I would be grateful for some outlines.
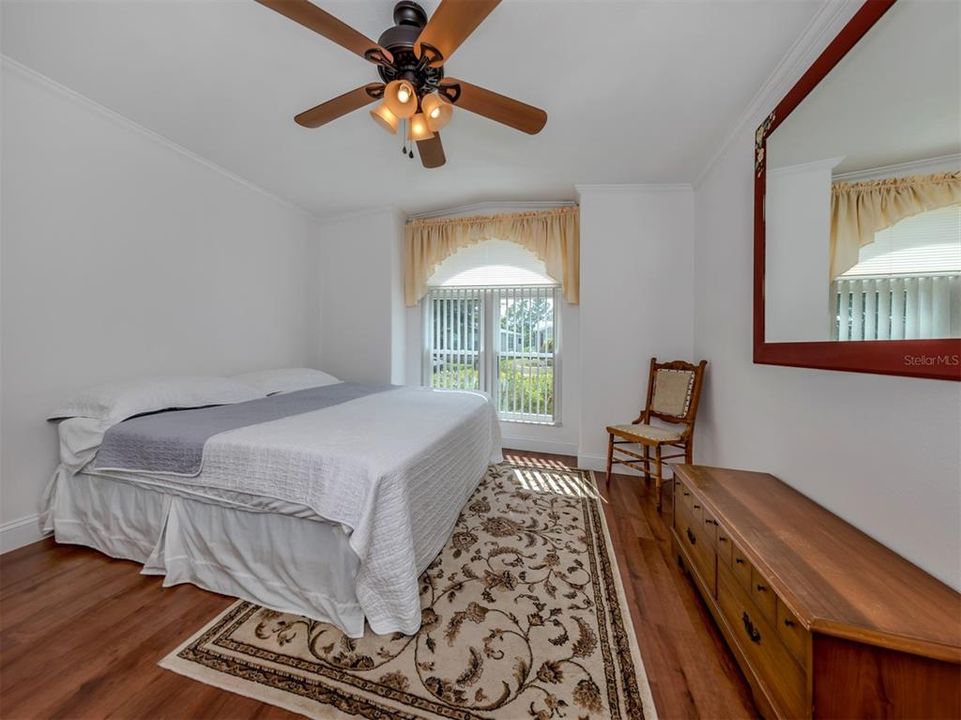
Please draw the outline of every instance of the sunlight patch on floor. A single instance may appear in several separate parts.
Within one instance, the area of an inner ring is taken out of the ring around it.
[[[566,471],[574,469],[571,466],[559,460],[548,458],[534,457],[526,455],[516,454],[511,451],[504,451],[504,458],[506,462],[527,467],[543,468]]]
[[[598,499],[599,495],[590,482],[577,472],[572,472],[566,469],[560,470],[551,468],[529,467],[515,468],[514,472],[517,480],[521,487],[532,492],[547,493],[565,496]]]

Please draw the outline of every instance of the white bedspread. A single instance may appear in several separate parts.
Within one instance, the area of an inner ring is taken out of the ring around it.
[[[349,531],[349,544],[359,559],[356,596],[372,629],[377,633],[415,633],[421,624],[418,578],[447,541],[460,511],[479,482],[488,463],[501,460],[501,442],[498,418],[491,402],[480,393],[450,392],[414,387],[402,387],[319,410],[218,434],[206,441],[202,471],[197,477],[143,475],[152,484],[180,491],[193,488],[208,497],[238,493],[275,499],[309,508],[322,518],[343,524]]]

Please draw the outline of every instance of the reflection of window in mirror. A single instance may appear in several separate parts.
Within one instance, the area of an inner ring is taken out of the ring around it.
[[[949,206],[912,215],[872,234],[873,241],[859,247],[856,263],[832,282],[833,316],[832,337],[839,340],[914,339],[961,337],[961,203]]]

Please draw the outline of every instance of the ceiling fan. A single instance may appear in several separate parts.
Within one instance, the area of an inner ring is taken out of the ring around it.
[[[368,84],[298,114],[294,120],[304,127],[317,128],[341,116],[379,100],[380,104],[370,112],[373,119],[394,135],[403,124],[404,153],[413,159],[412,143],[416,143],[424,168],[442,167],[446,160],[439,132],[451,119],[455,107],[467,110],[530,134],[537,134],[546,125],[547,115],[543,110],[458,79],[445,76],[445,63],[462,43],[497,6],[501,0],[442,0],[430,20],[421,6],[409,0],[398,1],[393,12],[395,25],[384,31],[376,43],[307,0],[256,0],[261,4],[310,29],[375,64],[382,81]]]

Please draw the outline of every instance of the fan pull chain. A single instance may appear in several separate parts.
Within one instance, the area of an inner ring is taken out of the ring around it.
[[[408,134],[407,125],[407,121],[405,118],[403,121],[403,130],[404,142],[402,148],[402,154],[407,155],[407,138]]]
[[[413,141],[411,137],[408,137],[409,147],[408,157],[412,160],[414,156],[412,148],[413,148]],[[407,126],[407,132],[410,133],[410,125],[408,121]]]

